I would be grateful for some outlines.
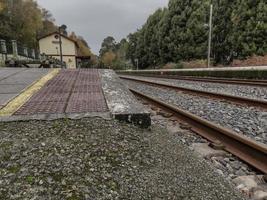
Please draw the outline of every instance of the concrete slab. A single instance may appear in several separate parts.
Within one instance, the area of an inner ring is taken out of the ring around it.
[[[23,71],[27,69],[21,68],[0,68],[0,81],[9,77],[10,76],[14,75],[15,74]]]
[[[150,113],[146,110],[142,104],[137,101],[135,97],[122,82],[115,72],[112,70],[100,70],[100,74],[102,81],[102,85],[107,104],[112,115],[116,119],[126,121],[137,124],[144,127],[147,127],[151,125]]]
[[[11,94],[16,94],[20,92],[25,88],[29,85],[23,84],[19,84],[21,85],[15,84],[11,84],[13,85],[7,84],[0,84],[1,88],[0,86],[0,95]]]
[[[3,80],[0,81],[0,84],[30,84],[32,81],[33,80],[37,79],[43,76],[48,73],[49,69],[26,69],[26,70],[16,73]]]
[[[39,79],[49,72],[49,70],[47,69],[37,69],[17,68],[0,68],[0,108],[4,107],[10,101],[17,96],[37,80]]]
[[[13,94],[0,94],[0,110],[1,108],[2,107],[7,104],[7,102],[15,95]]]

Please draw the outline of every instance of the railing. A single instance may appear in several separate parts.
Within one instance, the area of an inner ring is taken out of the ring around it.
[[[40,59],[40,57],[39,52],[35,49],[26,47],[26,46],[20,43],[19,43],[15,40],[8,41],[0,39],[0,60],[4,61],[12,59],[17,60],[36,60]]]
[[[22,44],[17,42],[16,40],[8,41],[7,41],[0,39],[0,66],[18,66],[25,65],[33,63],[38,63],[44,66],[49,66],[53,65],[58,67],[59,66],[64,68],[66,67],[66,63],[61,63],[61,61],[55,58],[51,57],[48,56],[44,54],[40,55],[39,51],[35,49],[29,48]]]

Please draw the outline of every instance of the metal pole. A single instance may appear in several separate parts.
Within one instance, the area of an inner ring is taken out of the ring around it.
[[[139,70],[139,60],[137,58],[137,70]]]
[[[211,3],[210,8],[210,13],[209,28],[209,35],[208,50],[208,68],[210,68],[211,58],[211,51],[212,35],[212,26],[213,10],[213,6]]]
[[[61,66],[63,69],[63,61],[62,48],[62,44],[61,31],[61,27],[59,27],[59,40],[60,52],[60,56]]]

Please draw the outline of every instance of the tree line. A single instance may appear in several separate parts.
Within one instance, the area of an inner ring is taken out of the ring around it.
[[[16,40],[20,43],[30,48],[36,48],[38,45],[38,38],[48,34],[59,30],[59,27],[55,24],[55,20],[51,12],[46,9],[39,6],[35,0],[0,0],[0,38],[8,41],[12,40]],[[77,41],[79,48],[81,56],[94,56],[91,51],[89,46],[82,36],[76,36],[75,32],[73,32],[69,35],[68,34],[67,30],[61,30],[61,33],[67,35],[73,39]]]
[[[99,54],[99,64],[98,62],[99,67],[104,68],[122,69],[126,69],[129,65],[128,59],[126,54],[127,52],[129,43],[128,42],[126,39],[122,39],[120,42],[116,42],[116,41],[112,36],[108,36],[103,40]]]
[[[267,52],[267,7],[266,0],[218,0],[214,1],[206,0],[170,0],[167,8],[157,10],[150,16],[142,27],[134,33],[128,35],[125,46],[124,59],[129,60],[136,66],[138,61],[139,68],[146,68],[150,66],[165,64],[171,62],[178,63],[181,61],[187,61],[199,59],[206,59],[208,47],[209,19],[210,4],[212,3],[214,8],[213,17],[212,52],[212,58],[213,64],[221,64],[228,65],[235,59],[243,59],[249,56],[256,55],[265,55]],[[109,52],[115,52],[114,49],[109,49]],[[100,56],[103,56],[100,51]]]

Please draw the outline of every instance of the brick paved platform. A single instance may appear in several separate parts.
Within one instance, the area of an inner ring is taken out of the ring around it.
[[[0,68],[0,109],[5,106],[9,102],[32,84],[39,79],[49,72],[49,70],[47,69],[37,69],[17,68]]]
[[[0,83],[8,85],[0,88],[0,96],[1,101],[7,101],[4,99],[10,99],[17,95],[11,102],[2,108],[0,106],[0,121],[13,121],[30,120],[34,119],[39,120],[51,120],[63,118],[78,119],[86,117],[99,117],[109,119],[113,118],[132,123],[137,124],[143,127],[148,127],[151,123],[150,115],[123,84],[116,74],[113,70],[93,69],[75,69],[52,70],[30,69],[14,69],[12,72],[8,69],[0,73]],[[39,81],[32,85],[33,82],[40,77]],[[31,85],[26,91],[22,91],[29,85]]]
[[[80,70],[63,70],[54,78],[47,83],[41,90],[31,97],[31,99],[20,108],[14,115],[25,115],[48,114],[56,114],[71,113],[76,114],[80,113],[105,112],[109,112],[102,90],[100,77],[97,69],[84,69]]]

